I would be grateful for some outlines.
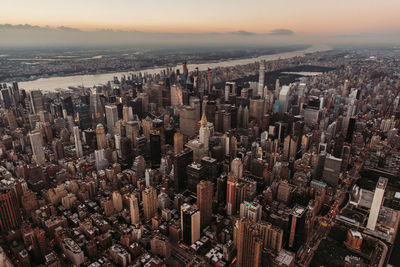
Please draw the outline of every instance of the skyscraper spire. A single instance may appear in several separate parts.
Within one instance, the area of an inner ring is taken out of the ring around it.
[[[202,117],[200,123],[201,127],[206,127],[207,125],[207,118],[205,112],[205,108],[203,111]]]

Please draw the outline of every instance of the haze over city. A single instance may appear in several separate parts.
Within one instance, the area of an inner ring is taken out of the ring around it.
[[[247,43],[257,44],[297,43],[306,42],[336,44],[394,44],[399,42],[400,24],[398,17],[400,10],[400,2],[395,0],[380,1],[376,0],[332,1],[318,1],[314,0],[306,1],[289,0],[285,1],[239,0],[235,1],[227,0],[184,1],[180,0],[166,1],[151,0],[146,2],[121,0],[113,1],[52,1],[48,0],[30,1],[6,1],[2,3],[2,15],[0,19],[0,32],[4,38],[0,39],[0,46],[58,45],[100,44],[152,44],[161,42],[167,44],[225,44],[230,42],[245,43],[242,36],[246,36]],[[42,37],[42,40],[33,40],[35,36]]]

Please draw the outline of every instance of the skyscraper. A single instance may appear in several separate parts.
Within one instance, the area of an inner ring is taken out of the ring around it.
[[[101,101],[100,95],[98,94],[97,89],[93,89],[91,94],[90,97],[90,107],[92,122],[99,124],[99,123],[103,124],[105,123],[104,114],[104,107]]]
[[[199,141],[204,144],[204,147],[207,152],[209,149],[209,139],[212,134],[212,127],[209,126],[207,120],[206,114],[204,109],[203,112],[202,118],[200,124],[199,137]]]
[[[176,132],[174,135],[174,154],[179,154],[182,150],[183,152],[183,136],[180,132]]]
[[[104,126],[102,124],[98,124],[96,127],[96,133],[97,145],[98,149],[105,149],[107,146],[107,141]]]
[[[161,158],[161,140],[160,131],[158,130],[152,130],[150,134],[150,144],[151,160],[151,164],[153,168],[157,168],[160,166]]]
[[[203,228],[210,224],[212,218],[212,214],[213,192],[213,183],[209,181],[200,181],[200,182],[197,186],[197,204],[200,210],[201,217],[200,224],[201,224],[201,228]]]
[[[105,107],[107,126],[107,131],[112,134],[114,133],[114,126],[118,119],[118,113],[117,106],[115,105],[106,105]]]
[[[146,221],[150,220],[157,212],[157,196],[156,189],[153,188],[153,187],[149,187],[142,191],[143,206],[144,216]]]
[[[92,126],[91,111],[89,106],[85,104],[80,104],[78,107],[79,122],[80,128],[81,130],[85,130],[91,128]]]
[[[370,213],[367,224],[367,228],[371,230],[375,230],[376,225],[378,217],[383,201],[384,193],[387,185],[388,179],[383,177],[380,177],[376,186],[373,199],[371,206]]]
[[[338,185],[342,164],[342,159],[337,158],[329,154],[328,154],[325,159],[324,163],[324,167],[322,175],[324,181],[330,185],[332,186],[336,186]]]
[[[39,165],[41,165],[45,163],[45,156],[43,148],[43,140],[42,136],[40,132],[33,132],[29,134],[32,150],[33,154],[33,158],[35,162]]]
[[[83,156],[83,152],[81,139],[80,134],[80,130],[78,126],[74,126],[73,128],[74,138],[76,154],[78,158],[81,158]]]
[[[138,200],[136,196],[137,195],[131,194],[129,196],[129,206],[130,210],[131,224],[138,225],[140,221],[139,212]]]
[[[259,80],[257,92],[257,95],[261,97],[262,98],[264,97],[264,93],[265,73],[265,60],[261,60],[260,64],[259,73]]]
[[[13,229],[15,229],[19,227],[21,223],[21,217],[17,197],[16,193],[14,189],[10,187],[2,187],[0,190],[0,228],[3,233],[6,233]]]
[[[226,199],[227,211],[227,215],[231,216],[236,214],[236,192],[237,182],[236,178],[230,177],[227,182]]]
[[[292,248],[295,247],[299,247],[300,243],[301,243],[305,240],[304,235],[304,231],[305,217],[306,209],[300,205],[296,204],[294,208],[292,209],[289,220],[289,236],[288,247]]]
[[[178,154],[173,157],[173,163],[174,183],[175,191],[176,193],[181,192],[185,190],[187,185],[186,182],[187,178],[187,174],[186,169],[188,164],[190,164],[193,160],[193,152],[191,149],[185,148],[182,152]]]
[[[251,202],[245,201],[244,202],[240,204],[240,218],[244,218],[248,219],[253,222],[257,222],[257,221],[261,220],[262,212],[262,208],[260,204],[255,202]]]
[[[43,110],[44,110],[43,101],[43,96],[41,91],[39,90],[34,90],[30,92],[30,97],[32,110],[34,114],[36,114]]]
[[[181,221],[182,237],[183,241],[186,245],[190,245],[192,244],[199,239],[200,239],[200,214],[201,216],[199,209],[194,206],[184,203],[181,207]]]
[[[262,239],[260,232],[258,229],[257,224],[253,224],[248,219],[237,220],[237,260],[238,266],[247,267],[260,266],[263,246]]]
[[[1,97],[5,108],[8,109],[12,106],[12,101],[10,96],[9,91],[8,89],[2,89],[1,92]]]

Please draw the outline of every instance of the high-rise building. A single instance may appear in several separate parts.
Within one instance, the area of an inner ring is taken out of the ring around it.
[[[104,114],[105,116],[104,108],[100,96],[97,91],[97,89],[93,89],[91,94],[90,97],[90,110],[92,122],[93,122],[96,124],[103,124],[105,123]]]
[[[15,130],[14,129],[18,128],[18,126],[15,116],[14,112],[11,110],[7,110],[6,115],[8,123],[9,126],[11,130]]]
[[[62,141],[59,139],[57,139],[52,141],[52,149],[55,156],[56,160],[63,159],[65,156],[64,147]]]
[[[278,252],[282,249],[283,239],[283,230],[277,226],[275,226],[268,222],[267,222],[262,221],[258,223],[258,228],[262,237],[263,242],[263,246],[265,249],[269,249]]]
[[[118,113],[117,106],[115,105],[106,105],[105,108],[107,127],[107,131],[112,134],[114,133],[114,126],[118,119]]]
[[[215,182],[219,174],[218,166],[217,161],[215,158],[211,158],[211,157],[206,156],[201,159],[201,164],[204,168],[204,170],[207,175],[208,180]]]
[[[2,89],[1,92],[1,97],[5,108],[8,109],[12,106],[12,101],[10,96],[9,91],[8,89]]]
[[[193,161],[193,151],[190,149],[186,148],[183,151],[173,157],[173,163],[174,183],[175,191],[176,193],[184,191],[186,189],[187,183],[186,185],[187,179],[187,173],[186,169],[189,164]]]
[[[96,132],[97,146],[99,150],[107,148],[107,141],[104,126],[102,124],[98,124],[96,127]]]
[[[162,256],[167,259],[170,257],[171,253],[171,245],[168,239],[168,238],[165,237],[160,235],[157,235],[152,238],[150,243],[151,245],[151,252],[156,255]]]
[[[199,140],[202,144],[203,143],[205,150],[208,151],[209,149],[209,139],[212,134],[213,129],[212,124],[210,126],[208,122],[207,123],[207,118],[205,112],[205,108],[204,110],[200,124],[201,125],[199,131]]]
[[[329,154],[328,154],[325,159],[324,163],[324,167],[322,175],[323,180],[327,183],[332,186],[337,186],[339,181],[340,174],[342,165],[342,159],[338,158],[335,157]]]
[[[73,128],[74,138],[76,154],[78,158],[81,158],[83,155],[82,143],[81,141],[80,130],[78,126],[74,126]]]
[[[304,233],[304,229],[306,208],[303,207],[297,204],[296,204],[294,208],[292,209],[289,220],[289,236],[288,247],[292,248],[295,247],[299,247],[301,243],[305,240]]]
[[[14,188],[8,187],[0,188],[0,228],[3,233],[7,233],[13,229],[17,229],[21,224],[21,216],[19,207],[16,193]]]
[[[284,113],[288,111],[290,100],[290,87],[285,85],[285,87],[284,85],[280,91],[279,96],[280,110],[279,108],[280,113]]]
[[[81,103],[78,107],[79,125],[81,130],[85,130],[91,128],[92,126],[91,110],[89,106],[85,104]]]
[[[182,237],[183,241],[186,245],[190,245],[200,239],[200,214],[201,216],[199,209],[192,205],[190,205],[186,203],[184,203],[181,207],[181,221]]]
[[[153,168],[157,168],[160,166],[161,158],[161,140],[160,131],[158,130],[152,130],[150,134],[150,144],[151,160],[151,164]]]
[[[240,158],[236,158],[232,160],[231,167],[231,171],[232,173],[235,178],[242,178],[243,174],[243,164]]]
[[[196,189],[198,184],[206,175],[204,171],[204,167],[199,163],[193,162],[192,163],[188,165],[186,169],[187,175],[187,188],[192,192],[196,192]]]
[[[178,106],[183,105],[182,92],[182,88],[180,84],[173,84],[175,85],[171,85],[170,89],[171,99],[171,106]]]
[[[62,109],[67,111],[67,115],[74,115],[74,108],[72,98],[71,96],[65,96],[67,97],[62,97],[60,98],[61,102]]]
[[[213,183],[209,181],[200,181],[200,182],[197,186],[197,205],[199,208],[201,216],[201,228],[203,228],[210,224],[212,219],[212,214],[213,192]]]
[[[244,202],[240,204],[240,218],[243,218],[248,219],[253,222],[257,222],[257,221],[261,220],[262,212],[262,207],[259,203],[253,202],[244,201]]]
[[[174,154],[178,154],[183,151],[183,136],[180,132],[176,132],[174,135]]]
[[[236,221],[237,233],[237,260],[238,266],[247,267],[260,266],[263,246],[262,237],[256,223],[254,224],[248,220],[244,219],[241,219]]]
[[[39,165],[41,165],[45,163],[45,156],[43,148],[43,138],[40,132],[33,132],[29,134],[32,150],[33,154],[33,158],[35,162]]]
[[[84,262],[84,254],[82,250],[76,242],[70,238],[66,238],[62,240],[62,248],[63,252],[65,255],[74,265],[79,266]]]
[[[39,90],[34,90],[30,92],[30,97],[32,110],[34,114],[36,114],[43,110],[44,110],[43,100],[43,96],[41,91]]]
[[[143,206],[144,216],[146,221],[149,221],[153,216],[157,214],[157,194],[156,189],[152,187],[149,187],[142,191]]]
[[[138,225],[140,221],[139,211],[138,200],[135,194],[130,194],[129,197],[129,206],[130,212],[131,224]]]
[[[380,177],[376,186],[371,206],[370,213],[369,218],[368,216],[367,228],[374,231],[375,229],[381,207],[383,203],[383,199],[385,190],[387,185],[388,179],[383,177]]]
[[[259,70],[259,81],[257,91],[257,95],[261,97],[262,98],[264,97],[264,93],[265,73],[265,60],[261,60]]]
[[[227,181],[226,199],[227,211],[227,215],[232,216],[236,214],[236,192],[237,182],[236,178],[230,177]]]

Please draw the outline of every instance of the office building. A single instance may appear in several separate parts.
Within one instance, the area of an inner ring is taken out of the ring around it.
[[[244,219],[241,219],[236,221],[237,235],[237,265],[243,267],[247,267],[260,266],[261,262],[262,252],[263,247],[261,234],[256,224],[254,224],[248,220]]]
[[[97,146],[98,150],[107,148],[107,140],[105,130],[103,125],[102,124],[98,124],[96,127],[96,132]]]
[[[161,140],[160,131],[158,130],[152,130],[150,134],[150,144],[151,162],[152,168],[157,168],[160,166],[161,158]]]
[[[200,222],[201,226],[202,229],[209,225],[211,222],[212,218],[213,188],[213,183],[209,181],[199,181],[201,182],[197,184],[197,205],[199,208],[201,216]]]
[[[194,206],[184,203],[181,207],[181,220],[182,238],[183,242],[187,245],[190,245],[200,239],[200,214],[201,216],[199,209]]]
[[[130,212],[131,224],[136,225],[138,225],[140,222],[139,209],[138,200],[135,194],[130,194],[128,198],[129,198],[129,206]]]
[[[232,216],[236,214],[236,208],[237,210],[236,203],[236,188],[238,184],[236,178],[232,177],[231,177],[227,180],[226,199],[227,215]]]
[[[21,221],[21,215],[19,207],[16,193],[14,188],[6,186],[7,185],[3,185],[0,189],[0,228],[3,233],[7,233],[12,230],[20,227]]]
[[[263,60],[260,62],[259,73],[259,81],[257,91],[257,95],[261,97],[262,99],[264,96],[264,90],[265,80],[264,82],[265,74],[265,60]]]
[[[305,240],[305,235],[304,231],[306,208],[303,207],[297,204],[296,204],[294,208],[292,209],[289,220],[289,232],[288,247],[291,248],[298,248]]]
[[[186,170],[188,165],[192,162],[193,162],[193,152],[191,149],[185,148],[185,150],[184,150],[178,154],[174,155],[173,160],[174,185],[176,193],[181,192],[185,190],[187,185],[187,172]]]
[[[115,105],[106,105],[105,108],[107,127],[107,132],[113,134],[114,132],[114,128],[115,124],[118,120],[118,113],[117,106]]]
[[[156,189],[152,187],[149,187],[142,191],[143,209],[144,215],[145,221],[149,221],[154,216],[157,214],[157,194]]]
[[[42,92],[39,90],[33,90],[31,91],[30,92],[30,96],[32,111],[34,114],[38,114],[40,111],[44,110],[43,97]]]
[[[32,132],[29,134],[33,155],[33,160],[39,165],[43,165],[45,162],[45,156],[43,148],[43,140],[42,136],[40,132]]]
[[[90,109],[91,119],[93,123],[98,124],[103,124],[104,126],[105,122],[104,115],[105,115],[104,108],[104,106],[100,97],[100,95],[97,91],[97,89],[93,89],[91,94],[90,95]]]
[[[373,231],[375,230],[376,224],[378,219],[379,213],[383,203],[383,199],[388,180],[387,178],[380,177],[376,186],[371,206],[367,224],[367,228]]]
[[[335,157],[329,154],[325,158],[324,162],[324,166],[322,176],[323,179],[328,185],[333,186],[337,186],[339,182],[339,179],[342,166],[342,159],[338,158]]]
[[[83,156],[83,152],[81,138],[80,130],[78,126],[74,126],[73,129],[74,138],[76,154],[78,158],[81,158]]]
[[[70,238],[66,238],[62,240],[62,249],[66,257],[75,265],[79,267],[83,262],[84,264],[84,254],[80,247],[77,245],[75,241]]]
[[[240,204],[240,218],[244,218],[249,220],[252,222],[257,222],[261,220],[262,212],[262,207],[259,203],[253,202],[244,201],[244,202]]]

